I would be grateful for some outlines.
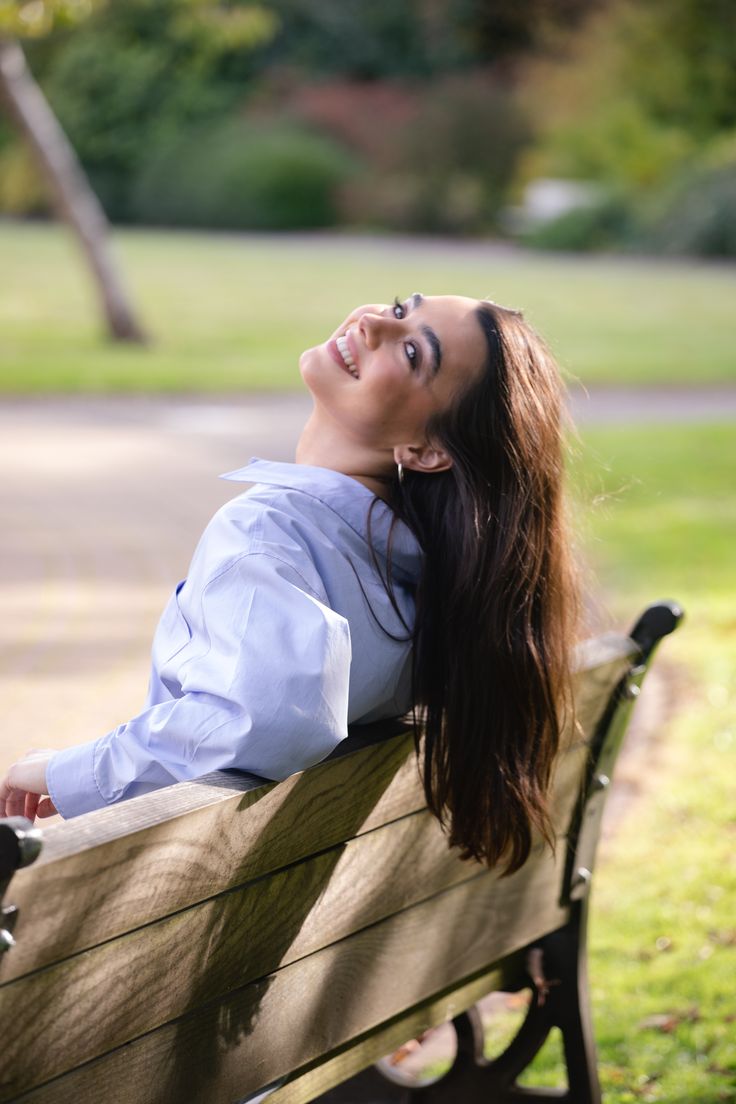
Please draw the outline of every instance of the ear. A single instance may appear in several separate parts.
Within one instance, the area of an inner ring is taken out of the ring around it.
[[[394,460],[397,466],[400,462],[404,469],[430,474],[448,470],[452,467],[453,462],[449,454],[439,447],[428,444],[418,446],[395,446],[394,451]]]

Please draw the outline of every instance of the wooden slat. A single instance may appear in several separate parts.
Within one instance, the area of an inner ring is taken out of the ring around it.
[[[24,1096],[24,1104],[79,1104],[79,1100],[105,1100],[107,1104],[166,1104],[184,1099],[189,1104],[230,1104],[323,1055],[328,1055],[393,1017],[488,968],[501,957],[567,922],[567,913],[556,904],[556,889],[561,875],[560,864],[541,854],[513,877],[499,881],[492,873],[478,876],[305,958],[159,1029]],[[2,1101],[14,1099],[6,1088]]]
[[[134,835],[140,838],[147,829],[158,829],[162,822],[177,819],[191,819],[195,814],[226,803],[245,801],[245,808],[259,801],[260,797],[249,792],[284,784],[270,783],[248,773],[232,772],[214,772],[194,781],[180,783],[159,789],[145,795],[94,811],[66,822],[58,822],[46,830],[43,862],[55,861]],[[383,747],[395,736],[410,735],[410,729],[405,720],[396,719],[367,726],[354,726],[349,738],[341,743],[320,769],[329,763],[334,770],[342,758],[337,752],[343,748],[350,751],[368,746]],[[339,769],[335,781],[341,777]]]
[[[550,799],[550,807],[553,827],[557,837],[557,847],[563,847],[571,822],[583,780],[586,774],[590,758],[590,750],[587,742],[581,741],[564,750],[557,758],[552,780],[552,791]]]
[[[627,638],[613,635],[587,642],[587,649],[581,651],[583,655],[598,661],[593,665],[580,667],[574,677],[575,715],[580,734],[589,741],[615,686],[624,675],[636,653],[636,646]]]
[[[276,1088],[267,1096],[268,1104],[306,1104],[392,1052],[409,1040],[417,1038],[424,1032],[447,1022],[479,1001],[490,993],[502,988],[506,970],[496,968],[482,974],[466,984],[425,1004],[363,1038],[358,1044],[308,1069],[292,1078],[282,1087]]]
[[[615,632],[607,632],[580,642],[576,646],[573,663],[574,670],[580,673],[604,666],[616,660],[633,660],[639,653],[639,647],[632,639],[623,634]]]
[[[16,872],[7,901],[20,907],[15,949],[0,960],[0,980],[4,983],[35,967],[43,966],[219,893],[425,806],[411,738],[406,735],[293,776],[283,782],[236,793],[189,782],[180,785],[212,790],[209,804],[96,846],[68,851],[78,827],[90,834],[96,820],[126,813],[123,806],[101,810],[44,831],[44,848],[36,864]],[[144,804],[160,795],[154,794],[128,802]]]

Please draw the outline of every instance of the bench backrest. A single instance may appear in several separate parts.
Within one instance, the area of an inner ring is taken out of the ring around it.
[[[580,648],[576,695],[578,727],[566,733],[555,772],[553,811],[559,838],[555,856],[539,844],[524,867],[508,879],[459,859],[426,809],[411,735],[399,721],[379,741],[341,756],[275,785],[232,773],[211,775],[47,828],[38,860],[14,874],[5,903],[18,907],[14,946],[0,957],[0,1100],[39,1104],[105,1100],[107,1104],[240,1101],[301,1070],[272,1100],[302,1102],[404,1040],[413,1030],[452,1016],[493,987],[496,966],[533,939],[566,923],[582,864],[591,868],[600,812],[590,800],[592,774],[602,754],[615,755],[628,708],[622,689],[641,656],[640,646],[627,636],[607,635]]]

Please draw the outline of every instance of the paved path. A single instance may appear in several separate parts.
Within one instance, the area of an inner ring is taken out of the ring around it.
[[[143,701],[148,677],[148,653],[157,618],[172,586],[184,575],[197,538],[212,513],[234,493],[233,485],[216,479],[217,474],[243,465],[251,453],[268,458],[290,458],[309,405],[304,396],[233,398],[9,400],[0,405],[0,643],[0,699],[3,703],[3,724],[0,733],[0,770],[30,746],[61,747],[98,736],[132,714]],[[701,390],[693,393],[599,392],[574,397],[575,414],[580,422],[635,422],[736,417],[736,391]]]

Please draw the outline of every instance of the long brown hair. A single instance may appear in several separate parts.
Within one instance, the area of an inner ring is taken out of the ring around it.
[[[564,519],[563,388],[556,364],[542,341],[518,313],[484,301],[475,313],[488,343],[486,364],[479,380],[428,426],[428,438],[452,456],[452,468],[436,475],[407,471],[393,489],[396,511],[415,533],[425,553],[414,633],[414,690],[417,748],[423,736],[423,780],[429,807],[448,830],[450,843],[491,867],[503,861],[507,874],[522,866],[529,854],[536,830],[551,846],[554,842],[547,800],[552,765],[559,745],[562,708],[569,703],[569,670],[576,602],[570,547]]]

